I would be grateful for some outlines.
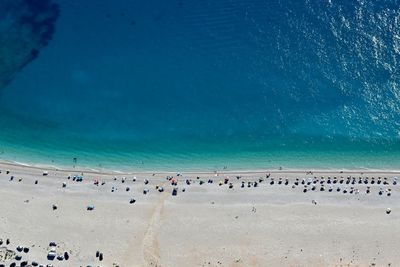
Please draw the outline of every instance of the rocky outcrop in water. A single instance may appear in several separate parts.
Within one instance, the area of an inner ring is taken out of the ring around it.
[[[50,0],[2,0],[0,3],[0,90],[7,86],[21,69],[33,60],[38,57],[41,49],[49,43],[55,31],[55,25],[56,21],[59,16],[59,6]]]

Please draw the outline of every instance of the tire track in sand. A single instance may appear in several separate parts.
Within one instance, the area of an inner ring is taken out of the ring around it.
[[[146,266],[154,266],[161,267],[160,254],[160,249],[158,239],[157,237],[163,210],[164,208],[164,204],[165,200],[168,196],[168,192],[163,192],[160,197],[150,219],[148,227],[143,239],[143,256]]]

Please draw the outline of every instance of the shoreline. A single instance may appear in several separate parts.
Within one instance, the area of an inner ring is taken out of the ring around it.
[[[194,170],[192,171],[179,171],[153,170],[123,171],[104,168],[103,170],[99,170],[92,168],[85,167],[69,168],[65,166],[60,166],[40,164],[34,164],[12,161],[0,160],[0,166],[9,166],[12,168],[25,168],[37,170],[50,170],[67,173],[76,172],[83,172],[89,174],[116,175],[148,174],[174,174],[181,173],[190,175],[197,174],[207,175],[208,174],[254,174],[277,173],[287,174],[302,173],[308,172],[325,174],[334,173],[362,173],[366,174],[371,173],[394,174],[400,174],[400,169],[374,168],[297,168],[283,168],[281,169],[277,168],[255,169],[224,169],[201,171]]]

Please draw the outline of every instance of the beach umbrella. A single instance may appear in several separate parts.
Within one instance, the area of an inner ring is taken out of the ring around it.
[[[49,251],[47,255],[47,259],[50,260],[54,260],[54,259],[57,255],[56,256],[56,252],[52,251]]]
[[[178,191],[177,190],[175,187],[172,192],[172,195],[175,196],[176,196]]]

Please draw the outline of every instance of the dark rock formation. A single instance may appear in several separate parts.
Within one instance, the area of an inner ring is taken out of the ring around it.
[[[24,66],[33,60],[38,57],[41,49],[49,43],[55,31],[55,23],[59,15],[59,6],[50,0],[2,0],[0,3],[0,90],[6,86]]]

